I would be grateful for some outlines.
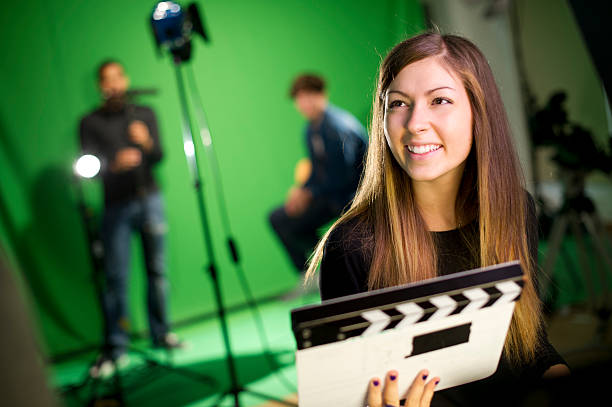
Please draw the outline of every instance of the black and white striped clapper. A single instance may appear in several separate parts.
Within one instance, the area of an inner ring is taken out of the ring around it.
[[[402,377],[413,377],[420,369],[428,368],[432,375],[443,377],[438,390],[487,377],[496,370],[516,301],[520,298],[523,285],[523,273],[519,262],[515,261],[440,277],[416,283],[349,296],[295,309],[291,311],[292,327],[297,345],[296,362],[298,374],[298,390],[300,406],[340,405],[361,407],[368,381],[375,376],[383,377],[388,369],[398,369]],[[410,382],[405,380],[406,389]]]

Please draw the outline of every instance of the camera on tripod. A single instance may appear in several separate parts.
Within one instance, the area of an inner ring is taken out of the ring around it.
[[[610,143],[607,149],[598,146],[590,130],[578,124],[570,122],[564,105],[567,98],[565,91],[557,91],[550,97],[546,106],[534,114],[530,123],[532,138],[534,146],[547,146],[555,148],[552,159],[558,166],[560,170],[560,180],[563,185],[563,200],[561,212],[569,210],[583,211],[591,213],[596,211],[592,201],[585,196],[585,177],[596,170],[609,175],[612,171],[612,157],[609,153],[612,149],[612,138],[609,139]]]
[[[578,268],[570,267],[573,280],[578,284],[584,278],[589,306],[597,312],[602,324],[607,321],[611,313],[608,292],[608,275],[612,270],[612,260],[608,255],[609,247],[607,234],[593,202],[585,193],[585,179],[591,172],[600,171],[608,175],[612,170],[612,158],[608,150],[599,148],[589,130],[569,121],[564,105],[567,95],[562,90],[553,94],[544,108],[534,114],[530,123],[534,146],[552,146],[555,151],[552,159],[560,168],[560,180],[563,186],[563,201],[560,209],[552,216],[546,215],[546,207],[539,218],[541,228],[548,237],[548,246],[543,270],[545,277],[542,282],[542,293],[548,293],[549,282],[554,280],[554,270],[558,254],[564,255],[566,268],[572,264],[571,257],[562,247],[567,231],[573,237],[578,261]],[[553,291],[548,299],[550,305],[554,303],[558,293],[558,287],[553,283]],[[597,266],[593,272],[589,259],[598,258]],[[603,295],[598,295],[598,290],[603,290]]]
[[[564,170],[588,173],[598,170],[608,174],[612,171],[612,157],[609,152],[612,147],[612,137],[607,150],[598,147],[590,131],[578,124],[572,123],[568,120],[568,116],[564,104],[568,95],[563,91],[557,91],[552,95],[544,108],[536,112],[531,121],[531,129],[534,145],[539,146],[552,146],[556,150],[552,159]]]

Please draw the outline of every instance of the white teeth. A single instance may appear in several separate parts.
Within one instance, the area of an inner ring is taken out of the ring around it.
[[[410,145],[407,147],[410,152],[417,154],[424,154],[438,149],[442,146],[438,145],[420,145],[416,146]]]

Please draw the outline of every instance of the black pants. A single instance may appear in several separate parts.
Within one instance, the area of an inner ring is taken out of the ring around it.
[[[281,206],[272,211],[269,216],[269,220],[272,227],[286,249],[298,273],[304,272],[307,260],[319,239],[319,229],[340,215],[341,207],[326,200],[315,198],[307,208],[301,215],[294,217],[290,217],[286,212],[284,206]]]

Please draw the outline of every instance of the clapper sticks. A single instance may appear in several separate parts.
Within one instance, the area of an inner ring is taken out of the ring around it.
[[[297,345],[296,359],[299,403],[301,407],[328,405],[364,406],[365,390],[371,377],[384,375],[389,369],[397,369],[402,377],[413,377],[420,369],[429,369],[431,376],[442,377],[438,390],[463,384],[490,376],[497,368],[516,301],[520,297],[523,285],[523,273],[519,262],[515,261],[440,277],[411,284],[353,295],[295,309],[291,313],[293,331]],[[405,382],[399,393],[405,392],[410,382]]]

